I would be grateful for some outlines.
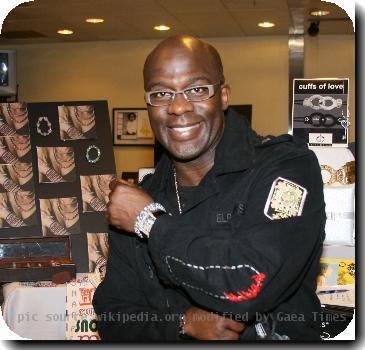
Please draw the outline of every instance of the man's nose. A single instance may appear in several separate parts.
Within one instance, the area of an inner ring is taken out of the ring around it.
[[[192,111],[193,111],[193,107],[192,103],[185,98],[183,94],[184,93],[177,93],[174,100],[173,101],[169,106],[168,111],[169,114],[181,115],[187,112]]]

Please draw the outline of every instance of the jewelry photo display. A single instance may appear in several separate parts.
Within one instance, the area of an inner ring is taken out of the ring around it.
[[[348,102],[349,100],[349,79],[333,79],[320,78],[316,79],[293,79],[293,102],[291,123],[293,135],[305,139],[309,146],[345,146],[348,144],[349,110]]]

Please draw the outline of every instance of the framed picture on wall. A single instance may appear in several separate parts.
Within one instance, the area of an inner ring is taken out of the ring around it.
[[[131,108],[127,109],[123,108],[113,108],[113,143],[115,146],[124,145],[154,145],[154,136],[149,121],[148,113],[146,108]]]

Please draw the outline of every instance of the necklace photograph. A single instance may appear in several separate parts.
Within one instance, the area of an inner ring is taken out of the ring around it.
[[[101,232],[95,233],[89,233],[88,231],[87,235],[88,249],[89,272],[93,273],[100,274],[100,279],[103,280],[105,272],[106,264],[109,250],[108,239],[108,233]]]
[[[74,162],[74,153],[72,148],[70,147],[53,147],[52,149],[54,158],[59,167],[63,168],[64,169],[68,169],[75,165]]]
[[[20,190],[13,192],[1,193],[0,200],[0,217],[1,221],[0,228],[5,227],[13,227],[28,226],[32,226],[36,224],[36,219],[34,215],[36,210],[35,201],[35,196],[33,192],[29,191],[24,191],[20,189]]]
[[[74,221],[77,217],[77,221],[79,216],[78,211],[78,206],[77,199],[76,197],[73,197],[69,198],[58,198],[50,200],[55,203],[58,211],[62,217],[64,221]]]
[[[10,136],[18,134],[21,135],[29,135],[29,127],[28,112],[26,103],[20,103],[0,103],[0,134],[4,136]]]
[[[77,197],[64,197],[62,198],[58,198],[40,199],[41,220],[43,236],[62,235],[76,234],[80,232],[80,228]]]
[[[96,119],[94,105],[67,106],[63,105],[58,107],[58,111],[60,127],[60,136],[61,140],[93,139],[97,138],[96,137]]]
[[[31,152],[30,154],[31,149],[30,136],[22,135],[15,135],[12,137],[5,137],[5,140],[8,146],[9,151],[17,157],[18,158],[23,160],[21,161],[30,161],[31,159]]]
[[[10,149],[7,139],[7,137],[0,137],[0,163],[3,164],[13,164],[18,158],[15,151],[11,152]]]
[[[109,185],[115,178],[115,174],[105,174],[101,175],[80,176],[83,206],[83,212],[106,211],[106,206],[109,199],[108,196],[110,192]]]
[[[75,170],[75,166],[74,151],[72,147],[37,147],[38,164],[39,180],[40,183],[45,183],[70,182],[74,182],[76,178]]]
[[[35,210],[35,196],[33,192],[27,191],[19,191],[13,193],[16,206],[21,212],[31,212]]]

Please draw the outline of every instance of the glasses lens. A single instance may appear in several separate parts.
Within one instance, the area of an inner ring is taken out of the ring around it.
[[[191,101],[202,101],[208,99],[210,96],[209,92],[209,88],[206,86],[198,86],[190,89],[185,90],[185,94],[188,100]]]
[[[172,103],[174,93],[170,92],[165,92],[162,91],[158,92],[154,92],[150,93],[150,101],[152,105],[165,105],[170,103],[171,101]]]

